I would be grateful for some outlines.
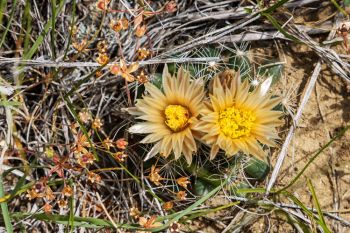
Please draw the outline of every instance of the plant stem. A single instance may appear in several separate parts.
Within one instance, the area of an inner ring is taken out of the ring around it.
[[[7,202],[4,202],[0,204],[1,206],[2,213],[7,233],[12,233],[13,231],[13,227],[11,223],[10,214],[9,214]],[[4,197],[4,190],[2,176],[0,176],[0,198]]]

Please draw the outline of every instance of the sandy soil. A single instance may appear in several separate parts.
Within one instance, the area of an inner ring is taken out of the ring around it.
[[[298,173],[321,146],[325,144],[343,128],[350,123],[350,84],[343,79],[333,74],[324,63],[321,72],[319,76],[315,87],[305,108],[297,130],[289,147],[288,154],[285,160],[275,187],[281,187],[287,185]],[[348,132],[340,139],[335,142],[321,154],[307,170],[301,178],[289,190],[305,204],[309,207],[314,207],[309,189],[307,187],[307,179],[311,179],[321,206],[324,211],[336,211],[339,216],[344,218],[350,220],[350,176],[350,132]],[[288,90],[295,91],[294,100],[299,104],[301,96],[311,75],[318,58],[310,54],[314,54],[304,46],[296,45],[284,50],[286,65],[284,80]],[[262,219],[255,224],[251,229],[252,232],[279,232],[283,229],[284,232],[295,232],[280,222],[273,219],[266,221]],[[350,232],[350,229],[344,227],[340,224],[326,219],[333,232]],[[272,164],[275,164],[278,156],[277,150],[272,157]],[[277,88],[283,90],[283,82],[281,82]]]

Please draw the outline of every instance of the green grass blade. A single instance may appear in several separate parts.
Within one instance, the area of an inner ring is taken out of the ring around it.
[[[239,201],[235,201],[237,202],[233,202],[226,205],[220,206],[216,208],[206,210],[202,210],[197,212],[193,211],[194,213],[190,214],[186,220],[190,220],[206,215],[210,213],[212,213],[223,210],[230,207],[237,205],[241,202]]]
[[[267,13],[271,13],[276,10],[276,9],[280,7],[284,4],[290,0],[283,0],[279,1],[262,12]]]
[[[23,50],[24,54],[27,53],[30,43],[30,39],[32,27],[32,18],[30,14],[30,7],[31,5],[30,0],[26,0],[24,14],[23,19],[23,23],[21,24],[25,25],[25,34],[24,39]]]
[[[4,202],[0,204],[1,206],[2,213],[5,225],[6,231],[8,233],[12,233],[13,231],[13,227],[11,223],[11,219],[8,208],[7,202]],[[4,196],[4,192],[2,176],[0,176],[0,198],[3,198]]]
[[[0,0],[0,25],[2,25],[3,15],[4,17],[4,12],[6,11],[7,1],[8,0]]]
[[[63,97],[66,103],[68,108],[72,114],[74,118],[78,123],[80,127],[83,132],[83,133],[86,137],[89,143],[90,147],[91,147],[96,160],[99,161],[99,157],[98,156],[95,148],[91,140],[87,130],[83,124],[80,120],[76,111],[75,110],[74,106],[70,101],[68,97]]]
[[[48,215],[43,213],[35,214],[18,212],[11,214],[13,218],[18,220],[26,218],[31,218],[35,219],[49,222],[53,222],[66,225],[71,227],[71,222],[73,222],[73,227],[99,228],[106,227],[114,227],[112,223],[108,220],[101,219],[97,218],[87,217],[79,217],[68,215],[69,216],[52,214]],[[187,214],[188,218],[186,220],[205,215],[214,212],[222,210],[233,206],[239,204],[239,201],[235,202],[212,209],[208,209],[192,211]],[[146,230],[141,228],[137,225],[127,224],[120,224],[116,223],[117,227],[126,229],[131,230]],[[157,221],[162,221],[166,219],[170,219],[175,217],[187,210],[185,210],[170,215],[164,216],[157,218]],[[150,231],[154,231],[154,229],[150,229]]]
[[[331,232],[327,226],[324,218],[323,213],[319,204],[318,197],[317,199],[316,193],[314,189],[314,187],[310,179],[308,179],[308,186],[311,192],[312,197],[318,213],[320,224],[325,233],[331,233]]]
[[[310,219],[316,222],[320,221],[316,218],[315,217],[314,213],[310,210],[296,197],[290,193],[288,192],[284,192],[288,198],[289,198],[298,206],[299,206]]]
[[[57,20],[52,16],[45,25],[43,30],[39,36],[36,40],[31,48],[23,57],[24,60],[31,59],[32,57],[38,49],[39,47],[42,43],[45,37],[51,28],[53,24],[52,21],[53,21]],[[58,5],[57,14],[57,16],[63,7],[65,1],[61,1],[59,7]]]
[[[16,101],[11,101],[4,100],[0,101],[0,106],[7,107],[9,106],[16,107],[21,105],[21,103]]]
[[[70,216],[53,214],[47,214],[43,213],[37,214],[33,214],[18,212],[12,214],[13,219],[18,219],[18,220],[30,217],[31,218],[38,220],[49,222],[53,222],[60,223],[66,225],[70,225]],[[110,221],[102,219],[89,217],[80,217],[74,216],[74,226],[83,226],[87,228],[114,227],[112,223]],[[117,226],[121,228],[132,230],[136,230],[140,229],[139,227],[127,224],[118,224],[117,222]]]
[[[330,0],[333,4],[338,10],[338,11],[342,13],[343,15],[348,16],[348,13],[334,0]]]
[[[74,228],[74,193],[69,199],[69,206],[70,210],[69,211],[69,222],[70,232],[73,232]]]
[[[149,229],[149,231],[153,232],[157,232],[165,229],[171,224],[178,221],[183,217],[191,213],[192,210],[197,207],[203,203],[219,191],[220,191],[221,188],[226,185],[229,179],[227,179],[222,183],[223,184],[218,186],[207,194],[202,197],[198,200],[183,211],[181,212],[172,219],[170,219],[167,223],[160,227],[156,228]]]
[[[237,205],[241,202],[239,201],[235,201],[237,202],[234,202],[224,205],[211,209],[203,209],[191,211],[186,217],[185,221],[208,214],[214,212],[226,209],[227,208]],[[163,216],[157,217],[157,221],[162,221],[176,217],[178,214],[182,212],[183,211],[179,211],[177,212]]]
[[[4,43],[6,36],[9,30],[10,26],[12,22],[12,20],[14,16],[15,10],[17,9],[16,7],[12,7],[11,14],[10,12],[10,17],[7,24],[5,31],[2,36],[0,43],[0,48],[1,48],[3,43]],[[17,2],[17,0],[14,0],[12,4],[14,6],[16,6]],[[2,19],[2,16],[1,17]]]
[[[319,149],[316,153],[308,162],[303,168],[297,175],[288,185],[281,189],[277,191],[276,192],[276,193],[280,193],[280,192],[285,190],[292,186],[300,177],[305,171],[319,155],[335,141],[343,136],[348,129],[349,131],[350,125],[348,125],[339,132],[338,131],[337,135],[324,145]]]
[[[293,202],[301,208],[308,217],[319,225],[323,230],[326,229],[325,233],[331,233],[326,225],[324,221],[324,219],[325,218],[321,219],[321,215],[323,218],[323,214],[319,215],[318,213],[319,216],[317,216],[310,210],[296,197],[295,196],[288,192],[284,192]],[[321,212],[322,214],[322,211]]]
[[[52,53],[52,59],[55,60],[56,58],[55,40],[56,40],[55,32],[56,26],[57,8],[56,0],[51,0],[51,8],[52,14],[51,27],[50,36],[51,34],[50,42]]]
[[[309,226],[307,225],[301,220],[295,217],[286,211],[282,210],[278,210],[275,212],[280,212],[284,215],[286,216],[287,220],[288,223],[292,226],[298,230],[298,232],[309,233],[311,233],[312,232]]]
[[[23,58],[24,60],[31,59],[32,57],[38,49],[41,44],[43,41],[46,35],[50,29],[51,27],[51,23],[50,25],[51,20],[50,18],[50,21],[47,23],[45,25],[43,30],[30,49],[26,54],[24,54]]]
[[[238,189],[234,191],[238,194],[242,194],[257,193],[261,193],[261,194],[267,191],[266,190],[265,188],[251,188],[245,189],[247,188],[240,188],[242,189]]]
[[[300,42],[297,38],[292,35],[291,35],[285,30],[283,28],[279,23],[272,15],[268,13],[262,12],[261,14],[267,18],[276,29],[280,32],[287,38],[297,43],[301,43]]]

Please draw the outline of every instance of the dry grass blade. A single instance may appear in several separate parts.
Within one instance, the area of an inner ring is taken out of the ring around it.
[[[266,194],[268,194],[273,186],[277,178],[283,162],[287,153],[288,148],[297,127],[303,111],[313,90],[320,72],[321,70],[321,60],[316,65],[314,69],[313,73],[309,80],[296,114],[293,120],[293,124],[290,128],[282,147],[270,179],[267,185]],[[337,62],[333,62],[329,61],[329,53],[325,49],[321,48],[315,44],[310,37],[308,37],[305,33],[295,29],[294,34],[297,38],[301,39],[303,38],[298,35],[302,35],[307,38],[307,40],[301,40],[312,48],[322,52],[318,53],[322,59],[327,59],[325,60],[331,62],[332,69],[333,68],[338,69],[337,73],[348,81],[350,81],[348,74],[350,73],[344,62],[341,60],[337,59]],[[335,29],[333,29],[326,40],[331,40],[335,34]],[[344,64],[342,68],[336,63]],[[343,68],[346,70],[344,72]]]

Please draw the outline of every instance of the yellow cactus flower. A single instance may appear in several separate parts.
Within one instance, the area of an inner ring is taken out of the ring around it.
[[[146,121],[133,126],[128,130],[132,133],[138,133],[149,134],[140,143],[156,143],[149,152],[146,159],[150,158],[159,153],[167,157],[173,152],[176,160],[183,154],[190,165],[193,153],[197,151],[196,143],[194,138],[199,132],[194,132],[193,127],[197,124],[199,115],[204,108],[203,100],[204,96],[204,89],[200,80],[191,80],[189,74],[180,68],[178,72],[177,78],[170,75],[165,65],[162,78],[163,88],[163,92],[151,83],[145,83],[145,87],[148,94],[139,99],[134,108],[128,109],[131,114],[138,116],[137,118]]]
[[[261,144],[271,146],[275,146],[275,140],[279,138],[276,132],[275,127],[279,126],[283,121],[279,119],[282,112],[271,110],[280,102],[280,98],[272,98],[266,92],[266,85],[262,85],[250,92],[251,87],[246,79],[242,84],[239,74],[226,83],[220,82],[220,74],[213,79],[213,85],[212,94],[210,94],[210,103],[208,103],[204,114],[196,128],[204,133],[202,140],[206,143],[211,146],[210,160],[214,158],[220,149],[224,150],[227,156],[232,156],[241,151],[248,155],[250,154],[260,159],[264,160],[266,156]]]

